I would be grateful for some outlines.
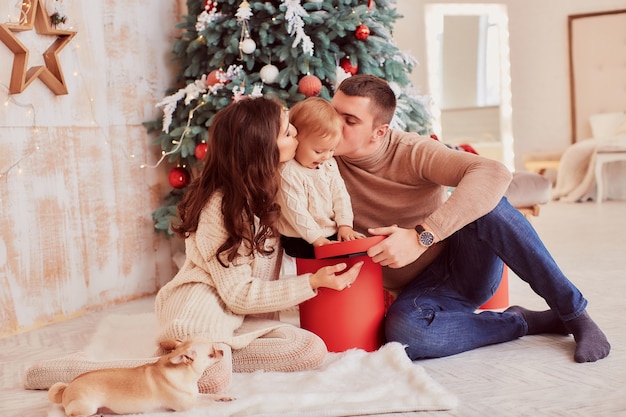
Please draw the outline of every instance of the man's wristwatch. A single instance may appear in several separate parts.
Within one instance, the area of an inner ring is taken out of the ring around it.
[[[421,245],[425,247],[429,247],[433,245],[435,240],[435,238],[432,232],[425,230],[423,226],[419,225],[418,224],[415,228],[415,229],[418,235],[418,240]]]

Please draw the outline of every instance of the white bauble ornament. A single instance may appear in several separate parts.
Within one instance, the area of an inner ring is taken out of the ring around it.
[[[275,82],[279,74],[279,71],[277,67],[271,64],[266,64],[268,65],[263,66],[260,71],[260,76],[261,80],[265,83],[270,84]]]
[[[247,38],[240,42],[239,47],[243,53],[250,54],[254,52],[256,48],[256,44],[253,39],[249,38]]]

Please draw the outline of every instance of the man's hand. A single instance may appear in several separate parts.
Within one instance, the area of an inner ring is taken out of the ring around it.
[[[380,243],[371,247],[367,252],[374,262],[378,263],[383,266],[387,266],[393,268],[400,268],[413,262],[421,256],[427,249],[418,243],[418,235],[414,229],[406,229],[400,228],[396,225],[386,227],[371,228],[367,231],[372,235],[384,235],[388,237]]]

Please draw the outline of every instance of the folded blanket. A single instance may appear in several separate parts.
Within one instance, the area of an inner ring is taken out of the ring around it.
[[[340,353],[330,353],[320,368],[307,371],[286,373],[274,372],[234,373],[231,385],[225,395],[236,397],[236,401],[219,403],[182,412],[158,412],[141,414],[141,417],[332,417],[423,411],[448,410],[456,407],[458,401],[456,396],[447,390],[429,376],[425,368],[409,359],[400,343],[389,343],[374,352],[353,349]],[[152,313],[132,315],[109,315],[101,321],[85,351],[86,357],[104,360],[115,360],[146,357],[154,351],[154,336],[156,332],[156,319]],[[47,417],[65,417],[61,407],[55,404],[50,406]]]
[[[576,202],[596,199],[596,188],[595,169],[597,153],[622,152],[626,150],[626,133],[608,137],[588,139],[577,142],[569,147],[562,155],[555,185],[552,195],[552,199],[568,202]],[[626,199],[626,160],[607,164],[603,167],[606,190],[604,194],[605,198],[621,200]]]
[[[595,197],[595,180],[594,171],[596,150],[598,146],[598,140],[594,139],[587,139],[575,143],[566,149],[561,158],[555,186],[552,193],[552,199],[568,202],[584,201]]]

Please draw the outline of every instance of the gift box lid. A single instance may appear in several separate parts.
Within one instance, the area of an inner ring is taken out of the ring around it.
[[[364,256],[369,248],[377,244],[386,238],[386,236],[372,236],[364,238],[348,241],[333,243],[320,246],[314,248],[315,255],[316,259],[324,259],[340,257]]]

